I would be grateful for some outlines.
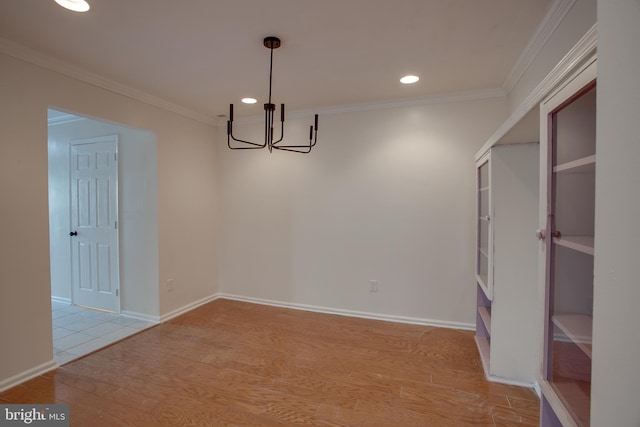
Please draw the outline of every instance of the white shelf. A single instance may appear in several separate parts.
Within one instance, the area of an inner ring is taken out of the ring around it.
[[[580,427],[576,421],[579,417],[573,409],[571,405],[567,404],[566,400],[562,398],[554,388],[553,384],[548,381],[544,380],[539,383],[542,395],[544,396],[555,415],[563,426],[574,427]]]
[[[595,172],[596,157],[594,153],[594,155],[589,156],[555,166],[553,169],[554,172],[559,173],[565,172],[566,173],[591,173]]]
[[[478,312],[484,324],[486,329],[489,334],[491,333],[491,316],[489,311],[487,307],[480,306],[479,308],[478,306]]]
[[[488,191],[489,189],[489,187],[487,186],[483,187],[480,187],[478,190],[478,191],[483,192]]]
[[[591,255],[594,255],[594,236],[562,236],[559,238],[554,238],[553,241],[554,243],[571,249]]]
[[[485,274],[476,274],[476,278],[479,283],[479,284],[483,290],[485,291],[485,295],[486,293],[488,281],[488,276]]]
[[[553,323],[560,328],[564,334],[568,336],[590,359],[592,356],[592,316],[583,314],[559,314],[552,317]]]

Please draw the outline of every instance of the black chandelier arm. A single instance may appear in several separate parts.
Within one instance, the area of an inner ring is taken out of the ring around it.
[[[318,118],[318,114],[315,114],[314,121],[314,125],[312,128],[310,125],[310,142],[311,142],[313,130],[315,133],[315,137],[313,143],[312,142],[311,147],[315,146],[317,141],[318,125],[319,121]]]
[[[284,134],[285,109],[285,104],[281,104],[280,110],[281,114],[281,124],[280,137],[277,141],[273,141],[274,136],[273,127],[273,114],[275,111],[275,105],[271,104],[269,104],[273,107],[273,111],[271,113],[271,117],[270,121],[271,125],[271,132],[270,145],[273,146],[279,143],[283,140]]]
[[[266,147],[265,145],[258,145],[254,143],[242,141],[238,141],[243,143],[252,144],[249,146],[233,146],[231,145],[229,139],[228,142],[228,148],[232,149],[233,150],[239,150],[258,149],[262,149]],[[236,141],[238,140],[233,140]]]
[[[274,149],[299,153],[310,153],[311,149],[316,145],[317,141],[317,129],[315,132],[315,136],[312,141],[311,137],[308,145],[277,145],[279,146],[274,145],[273,148]],[[313,133],[313,127],[311,127],[312,131]]]
[[[308,153],[315,146],[317,142],[318,124],[318,114],[315,115],[314,125],[310,126],[309,144],[301,145],[282,145],[276,146],[276,144],[282,140],[282,137],[276,142],[272,144],[274,149],[279,149],[285,151],[292,151],[304,153]],[[282,123],[282,131],[284,135],[284,123]],[[308,149],[303,151],[296,150],[303,148]]]
[[[301,145],[277,145],[273,144],[273,148],[275,149],[279,149],[283,150],[291,148],[312,148],[316,145],[317,139],[317,132],[314,140],[310,139],[309,144]]]
[[[233,111],[233,104],[230,104],[229,119],[227,122],[228,147],[231,149],[258,149],[265,148],[267,145],[266,140],[264,144],[260,144],[253,142],[240,139],[233,136],[233,120],[234,116]],[[231,140],[239,143],[251,145],[247,147],[239,146],[231,146]]]
[[[284,147],[272,147],[275,149],[282,151],[286,151],[290,152],[306,154],[311,152],[311,147],[309,146],[303,146],[307,148],[304,150],[290,148]]]
[[[265,143],[271,153],[273,142],[273,115],[275,108],[274,104],[268,103],[270,104],[265,104]]]
[[[232,133],[232,128],[231,121],[227,121],[228,148],[233,149],[260,149],[266,147],[266,141],[264,144],[260,144],[253,142],[235,138]],[[251,145],[247,147],[239,146],[232,146],[231,143],[232,140],[236,142]]]
[[[266,145],[262,145],[251,142],[234,139],[232,140],[234,141],[247,144],[250,146],[233,146],[231,145],[231,141],[228,137],[228,148],[235,150],[257,149],[262,149],[266,147]]]
[[[275,146],[283,140],[284,134],[284,121],[281,121],[281,134],[280,138],[276,141],[272,142],[272,144],[271,145],[275,147],[273,148],[277,148]]]

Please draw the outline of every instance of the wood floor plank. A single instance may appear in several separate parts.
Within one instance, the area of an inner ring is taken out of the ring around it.
[[[279,308],[220,299],[19,385],[0,394],[1,403],[67,403],[71,407],[71,426],[295,426],[474,426],[537,425],[539,400],[531,389],[487,382],[484,378],[472,332],[347,317]]]

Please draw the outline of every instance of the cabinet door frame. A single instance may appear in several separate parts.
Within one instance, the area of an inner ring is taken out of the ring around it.
[[[553,282],[552,262],[554,254],[554,250],[552,234],[555,230],[553,205],[554,201],[554,191],[553,168],[554,157],[552,147],[554,127],[553,118],[554,113],[560,110],[594,87],[597,75],[597,61],[595,56],[580,67],[559,87],[540,103],[540,162],[541,166],[540,181],[540,196],[539,225],[545,232],[544,243],[540,245],[539,263],[540,261],[539,275],[540,287],[544,292],[543,350],[540,377],[540,384],[544,400],[550,406],[562,425],[576,425],[575,416],[572,411],[561,403],[561,399],[550,385],[549,379],[552,369],[552,342],[553,338],[551,316],[554,286]]]
[[[476,214],[475,218],[476,224],[476,268],[475,270],[476,280],[484,292],[489,301],[493,300],[493,235],[492,219],[493,213],[491,191],[491,155],[489,151],[480,158],[476,163]],[[479,273],[480,269],[481,256],[480,251],[481,218],[481,202],[480,198],[481,188],[480,169],[485,163],[487,166],[487,180],[486,185],[483,185],[487,192],[486,203],[487,203],[486,210],[488,218],[487,223],[487,276],[486,281],[480,277]]]
[[[550,146],[553,136],[553,129],[552,117],[553,113],[559,110],[579,97],[594,86],[597,75],[597,64],[595,58],[576,73],[568,82],[553,93],[541,103],[540,110],[541,126],[540,139],[540,161],[541,165],[540,184],[540,228],[545,230],[544,254],[540,257],[544,264],[544,275],[540,278],[545,297],[544,316],[544,344],[543,363],[541,375],[542,380],[547,380],[550,368],[547,363],[551,358],[550,331],[550,313],[553,302],[553,296],[551,292],[553,290],[551,264],[553,253],[553,240],[551,236],[555,228],[553,213],[553,153]]]

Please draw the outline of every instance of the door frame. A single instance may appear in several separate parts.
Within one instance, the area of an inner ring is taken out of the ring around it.
[[[82,114],[78,112],[55,106],[48,106],[48,133],[47,137],[49,180],[49,237],[51,277],[50,296],[52,300],[67,304],[71,303],[69,234],[69,147],[69,140],[115,134],[119,135],[119,233],[119,266],[121,314],[145,320],[157,321],[160,305],[158,235],[158,181],[157,134],[153,131]]]

